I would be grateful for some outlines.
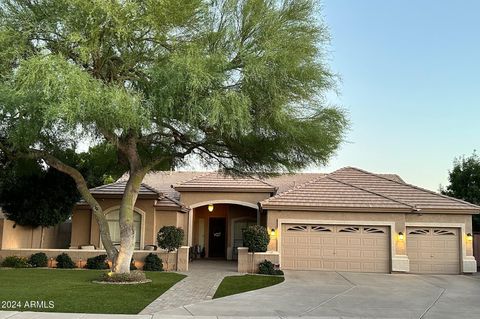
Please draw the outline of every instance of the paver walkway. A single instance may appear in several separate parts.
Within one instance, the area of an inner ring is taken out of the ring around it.
[[[151,314],[169,309],[177,308],[203,301],[212,299],[215,292],[224,277],[234,275],[241,275],[236,271],[237,263],[220,260],[195,260],[189,264],[189,271],[184,273],[187,277],[175,285],[140,312],[140,314]]]

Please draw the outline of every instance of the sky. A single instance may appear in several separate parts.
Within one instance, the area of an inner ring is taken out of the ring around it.
[[[480,18],[480,1],[390,1],[324,0],[321,15],[330,30],[331,40],[328,59],[331,69],[342,77],[339,86],[340,95],[330,95],[330,102],[340,106],[347,111],[351,124],[346,140],[326,168],[309,168],[308,171],[329,171],[346,166],[353,166],[377,173],[397,173],[409,183],[436,191],[440,184],[448,185],[448,172],[453,166],[454,157],[469,155],[476,149],[480,149]]]

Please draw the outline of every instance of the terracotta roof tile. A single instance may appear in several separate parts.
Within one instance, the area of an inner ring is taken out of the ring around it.
[[[94,188],[90,189],[91,193],[95,195],[123,195],[126,185],[126,181],[119,181],[114,183],[104,185]],[[139,191],[139,195],[160,195],[161,192],[158,191],[152,187],[144,183],[142,183]]]
[[[223,174],[219,172],[210,172],[195,177],[187,181],[174,185],[174,188],[178,191],[210,191],[239,192],[243,191],[247,192],[276,192],[276,187],[261,179],[249,176],[232,176]]]
[[[480,207],[405,183],[400,179],[384,174],[375,174],[351,167],[347,167],[299,186],[293,189],[268,199],[261,203],[264,208],[292,207],[301,208],[332,208],[336,209],[340,207],[347,208],[371,208],[388,210],[411,210],[421,209],[479,211]]]

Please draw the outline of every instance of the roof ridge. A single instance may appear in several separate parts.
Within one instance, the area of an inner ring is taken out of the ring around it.
[[[294,191],[307,185],[311,183],[317,182],[319,180],[327,177],[328,176],[326,173],[325,175],[319,176],[313,179],[298,185],[283,192],[277,194],[271,197],[270,197],[263,201],[261,202],[268,202],[272,199],[273,199],[277,198],[286,194]]]
[[[399,203],[405,206],[407,206],[413,209],[416,209],[416,207],[409,204],[382,194],[376,192],[359,186],[351,184],[347,182],[336,179],[334,177],[328,176],[326,177],[328,179],[350,186],[369,193],[385,198],[385,199]]]
[[[355,170],[383,179],[402,185],[411,187],[440,197],[459,202],[475,208],[480,209],[480,206],[452,197],[441,194],[424,188],[420,187],[407,183],[402,183],[398,181],[392,180],[374,173],[367,171],[354,167],[348,167]]]
[[[99,190],[109,186],[122,183],[126,183],[126,181],[114,181],[116,182],[106,184],[91,188],[91,189],[88,190],[90,191],[95,190]]]
[[[205,176],[207,176],[211,174],[216,172],[217,171],[213,171],[209,172],[205,172],[204,174],[199,174],[199,175],[187,180],[181,182],[175,185],[171,185],[172,188],[174,188],[174,186],[180,186],[185,183],[193,181]]]
[[[141,185],[142,186],[160,195],[164,195],[162,194],[164,193],[151,186],[146,183],[142,182]]]

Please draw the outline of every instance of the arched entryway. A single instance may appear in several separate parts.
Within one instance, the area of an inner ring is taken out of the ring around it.
[[[196,253],[196,257],[200,258],[221,259],[225,259],[232,260],[237,258],[237,248],[243,245],[242,232],[250,225],[257,224],[258,212],[257,207],[249,203],[248,206],[241,203],[209,202],[194,206],[190,212],[192,221],[190,234],[191,245]]]

